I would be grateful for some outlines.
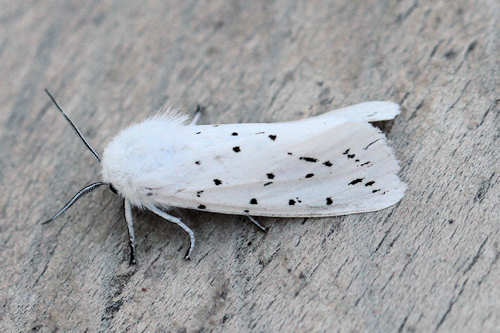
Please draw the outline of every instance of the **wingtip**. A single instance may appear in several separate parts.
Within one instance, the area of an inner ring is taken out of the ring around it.
[[[394,102],[390,101],[374,101],[372,102],[366,102],[367,106],[369,106],[377,115],[374,117],[379,118],[375,121],[384,120],[389,120],[393,119],[401,113],[400,105]],[[364,104],[366,103],[361,103]]]
[[[390,120],[394,119],[400,112],[400,106],[396,103],[389,101],[370,101],[331,111],[321,116],[324,117],[332,116],[341,117],[349,121],[353,121],[370,122]]]

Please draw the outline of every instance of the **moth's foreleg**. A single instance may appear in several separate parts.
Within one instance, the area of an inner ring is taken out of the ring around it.
[[[125,199],[124,202],[124,209],[126,222],[127,222],[129,238],[130,256],[129,264],[131,265],[135,265],[136,263],[136,245],[132,213],[131,206],[129,201]]]
[[[262,225],[255,219],[251,216],[250,215],[246,215],[249,220],[260,230],[265,233],[267,233],[268,229],[269,228],[265,227]]]
[[[194,248],[195,244],[195,239],[194,232],[178,218],[174,216],[168,214],[162,211],[156,207],[154,206],[148,206],[146,207],[152,211],[152,212],[168,221],[173,223],[179,226],[189,235],[190,239],[190,244],[189,248],[186,253],[185,258],[186,260],[190,260],[191,253]]]

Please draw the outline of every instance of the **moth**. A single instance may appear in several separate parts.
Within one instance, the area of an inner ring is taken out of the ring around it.
[[[43,223],[52,222],[85,194],[104,185],[123,198],[126,222],[128,226],[131,265],[136,263],[136,245],[132,212],[133,207],[149,210],[167,221],[178,225],[189,235],[190,245],[184,258],[189,259],[195,245],[194,232],[177,217],[167,213],[173,207],[228,214],[245,215],[260,228],[264,229],[253,216],[287,217],[311,217],[334,216],[382,210],[399,202],[405,193],[406,186],[397,175],[400,168],[392,150],[388,145],[384,133],[369,123],[392,119],[399,114],[399,106],[391,102],[367,102],[331,111],[315,117],[290,122],[204,125],[196,125],[200,112],[189,122],[186,116],[171,109],[121,131],[105,148],[102,159],[60,107],[50,92],[45,90],[49,97],[101,165],[103,180],[84,187],[51,218]]]

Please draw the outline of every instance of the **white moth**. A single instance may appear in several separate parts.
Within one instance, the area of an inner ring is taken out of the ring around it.
[[[397,176],[399,165],[382,132],[368,123],[392,119],[399,114],[399,105],[389,102],[366,102],[307,119],[291,122],[206,125],[195,125],[199,113],[193,122],[186,124],[187,117],[171,110],[122,130],[105,148],[102,160],[72,123],[71,124],[102,166],[102,182],[92,184],[79,191],[49,222],[55,219],[68,208],[82,195],[101,185],[109,185],[112,190],[124,198],[126,219],[130,238],[131,264],[135,263],[135,240],[131,207],[145,208],[168,221],[178,225],[189,234],[191,244],[185,258],[189,258],[195,242],[194,233],[180,219],[165,212],[173,206],[217,213],[245,215],[261,227],[251,216],[297,217],[333,216],[375,211],[394,205],[403,197],[406,187]],[[69,120],[50,94],[46,91],[63,115]]]

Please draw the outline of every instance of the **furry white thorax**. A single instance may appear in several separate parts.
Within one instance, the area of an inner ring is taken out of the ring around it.
[[[152,176],[159,170],[169,169],[169,164],[176,149],[174,143],[180,141],[180,132],[186,127],[185,122],[187,117],[170,110],[165,113],[151,118],[122,130],[105,148],[102,159],[102,173],[103,181],[112,184],[118,192],[135,206],[142,207],[153,203],[148,194],[148,189],[142,186],[145,177]]]

